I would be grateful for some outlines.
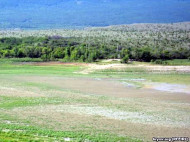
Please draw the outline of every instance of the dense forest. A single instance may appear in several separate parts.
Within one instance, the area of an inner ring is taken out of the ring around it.
[[[80,30],[58,30],[24,31],[0,31],[0,58],[22,58],[26,57],[35,58],[41,58],[45,61],[61,59],[66,62],[76,61],[87,62],[93,62],[99,59],[121,58],[123,62],[127,62],[129,59],[148,62],[152,60],[160,59],[164,60],[169,59],[185,59],[190,58],[190,28],[189,23],[180,23],[176,24],[144,24],[116,26],[101,28],[91,28]]]
[[[92,62],[98,59],[113,58],[117,58],[117,55],[116,48],[108,48],[107,46],[96,44],[90,46],[90,47],[85,43],[80,43],[78,39],[76,38],[65,38],[57,36],[52,36],[54,37],[50,37],[40,38],[36,37],[16,38],[1,38],[0,41],[0,57],[3,58],[22,58],[26,57],[33,58],[41,58],[45,61],[60,59],[62,59],[67,62],[72,61]]]

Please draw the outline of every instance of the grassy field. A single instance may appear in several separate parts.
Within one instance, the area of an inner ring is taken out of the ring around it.
[[[79,73],[89,68],[89,64],[56,64],[26,63],[14,61],[9,62],[1,61],[0,68],[0,141],[6,142],[15,141],[23,142],[28,141],[56,141],[113,142],[126,142],[151,141],[151,137],[164,136],[189,136],[190,116],[189,105],[190,101],[189,94],[185,91],[189,89],[190,75],[189,73],[170,72],[158,73],[139,68],[110,69],[96,70],[87,74]],[[172,92],[153,90],[155,83],[163,83],[179,85],[187,87],[181,92]]]
[[[157,60],[152,63],[164,65],[172,65],[175,66],[173,65],[184,66],[189,66],[190,64],[190,59],[175,59],[171,60]]]
[[[132,79],[136,78],[140,79],[144,79],[155,82],[160,82],[173,83],[186,84],[190,84],[190,80],[189,75],[188,73],[178,73],[174,72],[162,73],[156,73],[148,72],[142,68],[126,68],[128,69],[120,70],[114,69],[102,70],[98,72],[92,73],[93,75],[98,76],[102,76],[116,78],[125,78]]]

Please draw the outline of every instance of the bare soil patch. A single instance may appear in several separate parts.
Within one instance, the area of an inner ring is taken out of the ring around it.
[[[44,83],[50,85],[56,86],[65,89],[76,91],[78,91],[85,94],[100,95],[110,96],[114,97],[129,98],[129,97],[136,98],[147,98],[161,100],[174,100],[179,101],[190,102],[190,93],[186,93],[172,92],[164,92],[149,88],[142,88],[138,89],[131,87],[127,87],[121,82],[110,80],[103,79],[99,80],[98,79],[82,78],[73,78],[53,77],[45,77],[35,76],[29,77],[31,76],[27,76],[23,77],[19,77],[19,80],[22,80],[32,82]]]
[[[173,72],[171,71],[185,73],[190,73],[190,66],[168,66],[152,65],[134,65],[118,64],[110,64],[104,65],[92,64],[88,64],[88,68],[84,70],[79,72],[79,73],[83,74],[87,74],[95,71],[98,70],[114,69],[118,69],[118,70],[122,69],[133,68],[137,68],[144,69],[151,72]]]
[[[36,93],[31,91],[22,90],[17,88],[6,87],[0,86],[0,96],[7,96],[11,97],[9,96],[18,97],[45,97],[45,95],[40,93]]]
[[[109,131],[113,133],[121,135],[125,135],[139,138],[151,141],[152,137],[156,137],[160,136],[164,137],[183,136],[189,136],[190,132],[189,127],[179,127],[170,125],[170,126],[166,125],[162,125],[155,123],[148,123],[132,122],[119,119],[115,118],[112,118],[112,113],[108,113],[108,116],[105,115],[102,109],[99,108],[94,111],[89,111],[89,107],[81,106],[51,105],[46,106],[21,108],[11,110],[7,113],[15,114],[21,119],[31,120],[32,123],[43,126],[48,126],[57,130],[76,130],[91,131],[95,130],[104,131]],[[116,117],[120,117],[117,114]],[[130,117],[130,115],[128,116],[125,117]],[[74,109],[70,108],[74,107]],[[80,109],[83,108],[83,110]]]
[[[40,86],[31,91],[32,86],[28,86],[28,89],[6,88],[0,87],[0,91],[9,92],[7,94],[19,96],[20,91],[25,92],[21,95],[31,96],[39,93],[48,97],[52,96],[58,98],[60,97],[63,101],[58,104],[56,102],[50,105],[45,104],[45,105],[19,107],[8,110],[5,112],[0,109],[0,112],[6,113],[10,115],[15,116],[21,120],[28,120],[34,125],[50,128],[56,130],[67,130],[76,131],[80,130],[85,131],[96,131],[103,132],[108,131],[112,133],[140,138],[150,142],[154,136],[155,137],[190,136],[190,94],[172,91],[162,90],[157,90],[150,85],[155,85],[149,83],[150,87],[144,88],[138,88],[124,84],[125,79],[107,79],[95,78],[97,79],[89,78],[70,78],[51,76],[46,77],[38,76],[26,76],[21,76],[13,77],[9,80],[14,80],[20,82],[36,83],[52,87],[52,89],[40,89]],[[179,86],[178,90],[183,89],[184,86]],[[146,80],[141,79],[138,81],[146,82]],[[176,86],[168,86],[172,88]]]

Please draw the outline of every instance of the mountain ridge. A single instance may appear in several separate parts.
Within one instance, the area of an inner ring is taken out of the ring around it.
[[[26,29],[48,29],[63,28],[90,27],[98,27],[114,25],[119,25],[137,23],[170,23],[190,21],[190,0],[150,0],[98,0],[47,0],[49,1],[41,0],[8,0],[0,0],[0,28],[3,29],[17,28]]]

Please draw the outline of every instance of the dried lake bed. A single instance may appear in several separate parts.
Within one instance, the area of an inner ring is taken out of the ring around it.
[[[18,126],[37,127],[55,131],[63,132],[67,131],[75,133],[81,131],[85,133],[102,133],[106,132],[114,135],[133,138],[131,141],[151,141],[153,137],[158,137],[189,136],[190,132],[190,84],[181,82],[187,82],[188,77],[190,77],[188,73],[179,74],[179,73],[173,75],[164,73],[159,74],[151,73],[146,75],[147,72],[126,72],[122,71],[122,73],[118,72],[96,70],[89,69],[89,65],[67,64],[53,64],[49,65],[43,64],[39,65],[17,64],[15,65],[2,65],[0,69],[0,117],[1,129],[4,133],[12,131],[19,133],[32,131],[27,129],[22,129]],[[162,79],[167,76],[170,79],[179,76],[179,82],[165,82],[158,78],[159,75]],[[76,140],[71,136],[66,136],[61,140]],[[99,67],[105,70],[108,68]],[[84,70],[88,74],[83,74]],[[151,76],[152,80],[147,78]],[[17,126],[13,129],[11,126]]]

